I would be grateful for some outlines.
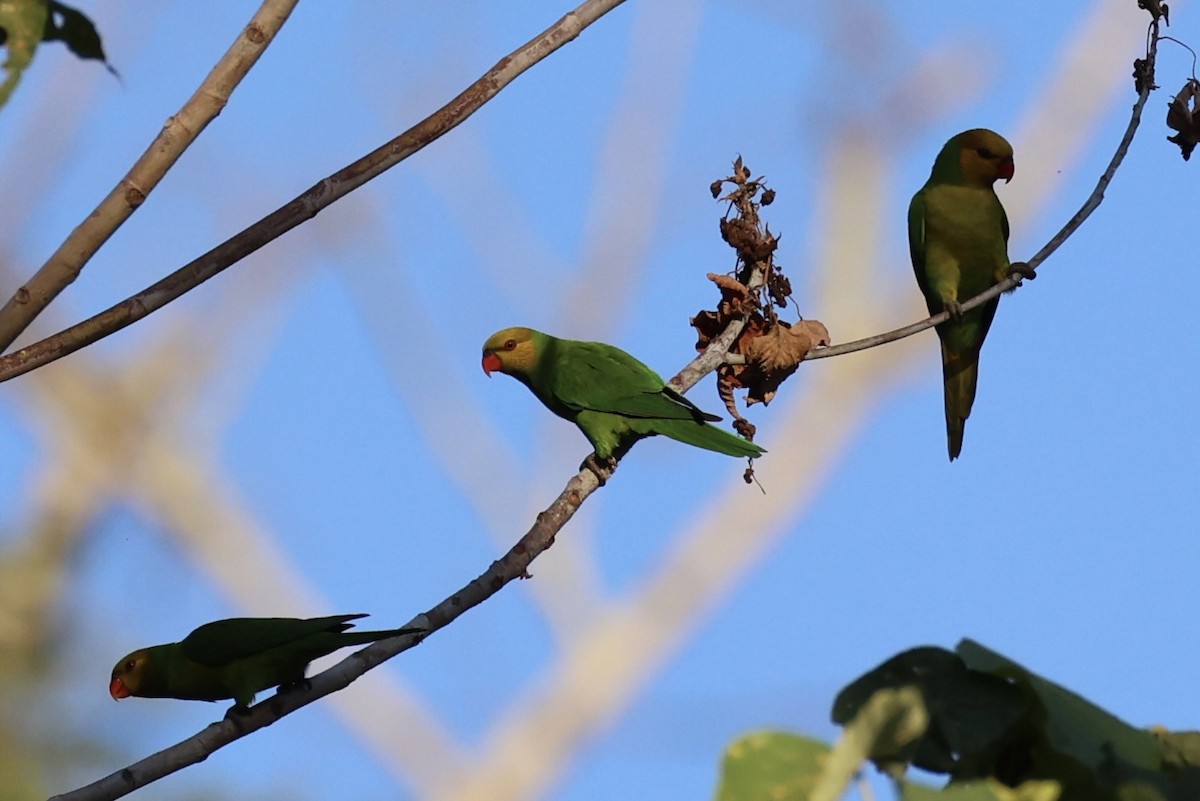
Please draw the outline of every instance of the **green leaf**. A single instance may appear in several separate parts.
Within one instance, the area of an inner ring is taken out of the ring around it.
[[[857,715],[868,699],[881,690],[914,687],[920,692],[929,716],[929,724],[923,736],[894,754],[876,753],[871,756],[881,767],[898,760],[926,770],[950,774],[958,779],[981,778],[992,774],[995,761],[1017,723],[1028,712],[1029,702],[1023,691],[1001,678],[969,669],[958,655],[941,648],[928,646],[911,649],[884,662],[843,689],[835,701],[832,713],[833,722],[843,725]]]
[[[1016,663],[968,639],[963,639],[955,649],[970,668],[1009,680],[1015,680],[1032,690],[1043,712],[1039,727],[1046,746],[1085,765],[1092,771],[1099,772],[1115,759],[1139,768],[1155,769],[1160,761],[1160,749],[1153,735],[1148,731],[1133,727],[1079,695],[1035,674]]]
[[[73,54],[82,59],[100,60],[113,75],[118,75],[105,56],[100,35],[93,22],[81,12],[56,0],[49,0],[49,13],[46,19],[43,40],[48,41],[61,40]]]
[[[731,744],[726,750],[722,765],[720,782],[716,796],[717,801],[806,801],[812,788],[820,774],[830,749],[828,745],[818,740],[777,731],[762,731],[747,735]]]
[[[5,72],[4,80],[0,85],[0,109],[4,106],[19,82],[24,71],[32,61],[35,51],[43,36],[49,14],[46,0],[0,0],[0,42],[6,47],[7,57],[3,65]]]
[[[845,727],[842,735],[834,746],[820,779],[813,791],[811,801],[837,801],[869,757],[892,775],[902,775],[905,768],[904,756],[914,743],[918,743],[928,730],[929,716],[920,692],[917,688],[909,686],[896,689],[886,688],[876,691]]]
[[[1052,781],[1033,781],[1027,782],[1016,788],[1010,788],[1000,782],[989,780],[955,783],[941,789],[935,789],[924,785],[907,782],[902,783],[900,797],[902,801],[1057,801],[1061,791],[1059,785]]]

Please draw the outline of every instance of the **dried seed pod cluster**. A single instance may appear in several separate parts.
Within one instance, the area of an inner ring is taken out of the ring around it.
[[[758,210],[774,201],[775,191],[766,187],[764,177],[751,178],[752,173],[738,156],[731,176],[715,181],[710,187],[713,197],[730,204],[720,222],[721,237],[736,251],[736,266],[730,274],[708,274],[721,293],[716,310],[702,310],[690,321],[698,333],[697,350],[704,350],[732,321],[745,319],[745,327],[728,351],[739,356],[718,370],[718,393],[733,418],[736,431],[752,439],[756,428],[737,411],[734,391],[746,389],[746,405],[771,402],[782,382],[791,376],[811,348],[829,344],[829,335],[823,324],[812,320],[789,323],[780,319],[777,311],[795,303],[790,282],[774,259],[779,240],[760,219]],[[728,186],[732,188],[722,198],[722,191]]]

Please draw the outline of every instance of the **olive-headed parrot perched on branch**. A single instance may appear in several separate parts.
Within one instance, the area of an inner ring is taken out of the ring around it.
[[[361,645],[396,636],[425,631],[420,628],[349,632],[350,621],[367,615],[349,614],[307,619],[285,618],[235,618],[216,621],[198,627],[180,642],[142,648],[123,657],[112,670],[109,691],[115,701],[129,696],[214,701],[234,698],[236,708],[245,710],[259,691],[276,686],[302,684],[309,662],[345,647]]]
[[[694,446],[737,457],[757,457],[766,452],[758,445],[709,424],[722,418],[704,412],[668,385],[655,371],[626,352],[608,344],[562,339],[529,328],[513,327],[494,333],[483,345],[482,367],[485,373],[502,372],[520,380],[553,413],[576,424],[594,448],[596,461],[611,464],[621,445],[638,438],[660,434]]]
[[[1017,272],[1028,278],[1036,277],[1030,267],[1022,263],[1011,265],[1007,254],[1009,226],[1006,214],[992,186],[997,179],[1011,180],[1014,174],[1013,147],[999,134],[987,129],[972,129],[952,137],[939,152],[927,183],[913,196],[907,216],[910,252],[916,278],[931,316],[947,310],[951,319],[935,327],[941,342],[948,452],[952,461],[961,453],[964,430],[976,393],[980,351],[1000,301],[998,297],[964,313],[960,304]]]

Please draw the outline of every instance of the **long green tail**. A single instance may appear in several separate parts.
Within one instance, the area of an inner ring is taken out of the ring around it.
[[[422,627],[411,627],[388,630],[362,631],[351,631],[343,632],[337,635],[341,644],[339,647],[344,647],[367,644],[387,638],[425,631]]]
[[[976,393],[978,375],[979,353],[977,349],[967,354],[952,354],[942,343],[945,412],[949,459],[952,461],[960,455],[962,449],[965,425],[971,411]]]
[[[709,424],[690,420],[671,420],[655,419],[645,421],[648,434],[660,434],[687,444],[735,457],[758,457],[767,452],[754,443]]]

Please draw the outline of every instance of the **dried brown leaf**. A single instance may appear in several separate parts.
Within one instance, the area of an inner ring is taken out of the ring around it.
[[[744,300],[750,298],[750,290],[744,285],[731,276],[722,274],[708,273],[706,277],[717,285],[721,289],[723,297],[734,297]]]
[[[752,251],[756,248],[760,235],[753,223],[741,217],[723,218],[719,221],[722,238],[741,255],[744,251]]]
[[[716,311],[702,310],[688,321],[699,335],[695,347],[698,352],[705,350],[711,343],[724,329],[727,323]]]
[[[1162,3],[1161,0],[1138,0],[1138,7],[1147,10],[1156,22],[1161,16],[1169,27],[1169,7],[1166,3]]]
[[[1155,89],[1153,72],[1149,60],[1138,58],[1134,60],[1132,76],[1135,78],[1135,91],[1140,95],[1147,85]]]
[[[793,291],[790,282],[784,274],[776,267],[771,272],[767,280],[767,286],[769,294],[773,302],[781,308],[787,307],[787,300]]]
[[[1197,105],[1200,100],[1200,82],[1191,77],[1169,105],[1166,124],[1172,129],[1178,132],[1175,136],[1167,137],[1169,141],[1179,146],[1184,160],[1189,160],[1192,152],[1200,141],[1200,109]]]
[[[717,389],[718,395],[727,410],[734,419],[735,423],[742,418],[737,408],[734,392],[740,385],[737,380],[737,371],[734,365],[724,365],[718,370],[717,379]]]
[[[815,346],[829,344],[829,335],[825,326],[818,321],[809,320],[790,325],[781,321],[752,337],[743,336],[739,343],[747,362],[736,376],[738,383],[747,389],[746,406],[758,403],[769,404],[776,394],[780,385],[794,373],[806,354]]]
[[[744,438],[752,441],[756,432],[756,428],[753,423],[743,417],[739,416],[733,422],[733,427],[736,432]]]
[[[812,340],[814,347],[824,347],[831,344],[831,339],[826,326],[818,320],[803,320],[798,322],[793,325],[794,329],[804,328]]]
[[[801,321],[793,326],[781,321],[769,331],[746,344],[743,351],[748,363],[759,368],[765,372],[770,372],[797,366],[807,353],[819,343],[828,344],[828,333],[824,325],[817,321]]]

